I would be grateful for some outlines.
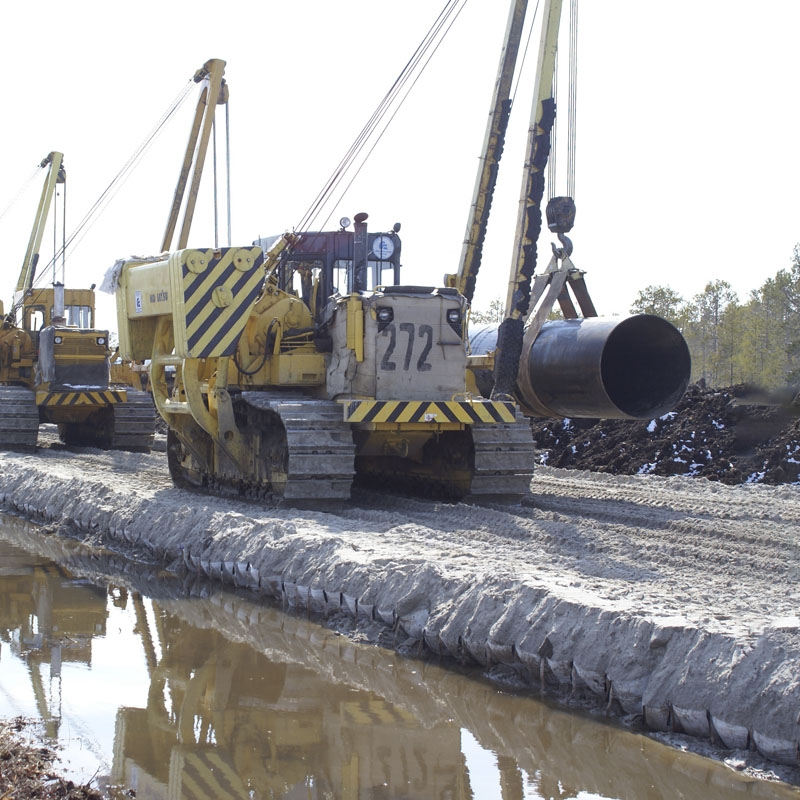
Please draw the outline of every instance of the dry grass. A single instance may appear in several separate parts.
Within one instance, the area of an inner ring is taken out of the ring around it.
[[[41,798],[45,800],[103,800],[103,794],[87,785],[79,786],[53,773],[53,764],[57,753],[51,748],[34,741],[28,729],[33,723],[25,718],[19,717],[9,721],[0,720],[0,800],[26,800],[30,798]]]

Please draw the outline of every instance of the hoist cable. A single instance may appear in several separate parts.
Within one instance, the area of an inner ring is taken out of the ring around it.
[[[575,195],[576,147],[577,78],[578,32],[578,0],[570,0],[569,60],[568,118],[568,154],[567,177],[567,194],[574,199]]]
[[[54,195],[52,200],[53,214],[53,252],[57,252],[58,212],[58,192],[57,187],[54,190]],[[53,266],[53,284],[56,283],[56,261],[55,256],[50,262]],[[63,213],[65,214],[66,206],[64,205]]]
[[[59,208],[58,199],[59,197],[58,186],[55,186],[52,202],[53,212],[53,253],[63,252],[63,248],[59,252],[58,248],[58,228]],[[61,241],[64,242],[67,203],[66,202],[66,191],[67,187],[65,182],[63,186],[64,197],[61,206],[62,234]],[[48,268],[52,263],[52,283],[55,285],[57,281],[57,259],[55,255],[48,265]],[[63,283],[63,274],[62,276],[62,285]]]
[[[528,35],[526,39],[525,47],[523,48],[522,57],[519,61],[519,66],[517,69],[516,81],[511,93],[512,109],[516,96],[522,75],[524,71],[524,67],[532,37],[534,24],[539,8],[539,0],[537,0],[528,30]]]
[[[393,99],[404,83],[407,76],[427,48],[430,40],[450,13],[456,0],[449,0],[420,45],[405,66],[364,127],[348,150],[304,217],[298,225],[296,229],[306,229],[319,212],[321,207],[330,196],[333,190],[342,179],[343,173],[347,170],[369,136],[385,113],[385,109],[390,106]]]
[[[448,25],[444,34],[440,33],[460,3],[462,8],[467,0],[448,0],[424,38],[372,115],[298,224],[294,230],[308,229],[316,218],[322,213],[322,209],[330,199],[337,186],[341,183],[348,171],[352,169],[356,159],[370,140],[380,123],[396,102],[398,96],[417,70],[417,75],[397,107],[403,103],[405,98],[419,76],[426,67],[430,57],[419,67],[427,53],[438,38],[437,48],[443,37],[450,30]],[[396,113],[396,109],[379,134],[379,140]],[[366,156],[372,152],[373,147]]]
[[[56,284],[56,270],[57,258],[55,254],[43,270],[37,271],[38,264],[34,264],[31,279],[31,285],[25,293],[30,304],[38,303],[44,288],[40,285],[43,281],[51,265],[53,266],[52,284]],[[62,286],[64,282],[64,265],[63,258],[64,248],[57,249],[58,225],[58,184],[54,187],[52,200],[53,218],[53,252],[62,254]],[[64,189],[64,200],[61,205],[62,231],[62,243],[65,235],[67,187],[66,181],[63,185]],[[18,300],[12,304],[7,316],[15,317],[18,310],[23,304],[25,297],[21,295]],[[43,225],[48,221],[44,219]]]
[[[568,76],[566,118],[563,122],[562,128],[566,125],[566,195],[575,199],[576,140],[577,76],[578,0],[570,0],[570,14],[568,38],[567,60]],[[557,132],[559,125],[559,116],[557,112],[551,131],[551,148],[547,165],[547,188],[548,200],[558,195],[558,148],[557,143],[559,139]],[[558,76],[559,52],[557,49],[555,59],[552,96],[557,97],[559,84]]]
[[[218,177],[219,169],[217,151],[217,124],[215,115],[212,123],[213,201],[214,229],[214,247],[219,248]],[[227,246],[231,245],[231,191],[230,168],[230,136],[229,113],[229,99],[225,104],[225,131],[226,159],[225,163],[226,177],[227,238]]]
[[[59,250],[55,252],[51,260],[47,265],[47,269],[60,256],[62,256],[68,247],[74,248],[83,238],[102,212],[128,179],[169,121],[179,109],[191,92],[194,86],[194,81],[190,80],[181,90],[173,100],[154,127],[126,162],[92,206],[76,228],[64,242]],[[38,272],[40,277],[46,273],[46,269]]]
[[[556,105],[556,111],[550,133],[550,140],[551,144],[547,162],[547,195],[549,200],[557,194],[556,190],[557,178],[557,161],[558,149],[556,145],[558,138],[557,134],[559,118],[557,104]],[[551,97],[555,99],[557,98],[559,54],[558,48],[556,48],[551,90]]]
[[[78,234],[82,232],[106,206],[124,184],[141,161],[146,152],[151,148],[159,134],[161,134],[168,121],[172,118],[189,95],[193,88],[195,82],[189,81],[179,93],[148,135],[131,156],[98,199],[70,237],[64,246],[70,246],[75,241]]]
[[[66,225],[67,203],[67,192],[68,186],[65,180],[64,187],[64,194],[62,220],[62,243],[66,238]],[[62,284],[65,284],[65,249],[62,247],[61,257],[62,261],[61,265],[62,279]]]
[[[227,203],[227,245],[231,246],[232,239],[231,228],[231,163],[230,156],[231,152],[230,143],[230,118],[229,113],[230,103],[229,100],[225,103],[225,123],[226,145],[226,181]]]
[[[332,205],[332,208],[321,227],[325,227],[335,207],[341,203],[346,193],[365,165],[375,148],[382,138],[391,123],[400,110],[430,61],[435,54],[444,39],[441,38],[430,53],[427,58],[422,68],[413,79],[409,87],[395,108],[386,124],[377,136],[374,142],[368,151],[365,157],[357,168],[337,199]],[[450,22],[444,35],[447,34],[463,9],[463,5]]]
[[[37,176],[41,168],[41,164],[37,166],[25,181],[0,214],[0,221],[11,208],[15,206],[19,199],[27,190],[30,185]]]
[[[213,211],[214,233],[214,246],[216,250],[219,246],[218,201],[217,203],[218,193],[218,177],[217,154],[216,131],[216,114],[212,122],[212,169],[213,191]]]

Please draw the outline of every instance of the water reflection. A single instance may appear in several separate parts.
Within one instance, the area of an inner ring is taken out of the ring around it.
[[[114,782],[126,784],[147,774],[148,787],[178,795],[245,798],[251,788],[264,797],[290,797],[302,787],[302,797],[398,797],[469,798],[458,727],[439,723],[426,731],[408,711],[394,706],[374,694],[320,682],[317,672],[295,664],[271,660],[247,645],[229,642],[218,631],[189,628],[183,619],[169,612],[159,615],[159,635],[165,650],[152,672],[147,708],[121,708],[117,718],[117,749],[125,757],[115,760]]]
[[[357,644],[322,627],[203,583],[182,584],[141,574],[128,562],[95,554],[59,537],[43,536],[33,527],[2,517],[0,529],[0,648],[0,712],[6,715],[30,708],[46,721],[48,734],[65,746],[68,759],[102,775],[106,783],[136,790],[137,798],[449,798],[661,798],[800,797],[800,793],[787,786],[749,780],[715,762],[670,749],[647,738],[581,716],[554,710],[532,699],[501,693],[491,686],[427,663],[402,659],[391,652]]]
[[[57,739],[61,720],[60,694],[57,690],[63,664],[80,664],[91,667],[93,638],[105,635],[107,614],[105,590],[88,582],[77,580],[57,564],[0,542],[0,641],[8,646],[11,654],[26,666],[38,716],[44,722],[47,735]]]

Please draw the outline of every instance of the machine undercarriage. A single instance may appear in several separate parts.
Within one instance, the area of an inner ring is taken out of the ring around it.
[[[389,424],[380,431],[370,424],[351,424],[344,420],[342,403],[278,391],[245,391],[232,398],[238,427],[250,457],[246,467],[230,468],[230,462],[208,434],[200,434],[193,425],[191,437],[177,432],[188,428],[171,428],[168,437],[168,459],[170,471],[176,485],[274,503],[285,501],[297,504],[348,500],[353,486],[453,500],[492,496],[517,499],[528,492],[533,468],[534,449],[529,427],[524,421],[483,423],[435,432],[416,431],[410,454],[407,446],[408,430]]]
[[[21,386],[0,386],[0,449],[23,450],[35,450],[40,423],[56,424],[61,442],[69,446],[96,447],[102,449],[116,449],[148,453],[153,447],[155,421],[155,410],[149,394],[128,389],[88,390],[52,393],[48,404],[48,396]]]

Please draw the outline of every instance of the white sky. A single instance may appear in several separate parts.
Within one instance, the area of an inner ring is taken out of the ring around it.
[[[197,68],[210,58],[226,59],[231,113],[234,245],[294,227],[429,28],[445,0],[326,0],[120,3],[44,0],[4,5],[0,27],[7,78],[0,146],[0,213],[50,150],[64,151],[68,178],[67,233],[74,229]],[[800,2],[783,0],[582,0],[580,10],[577,134],[577,221],[572,233],[575,264],[584,269],[600,314],[626,313],[638,290],[650,284],[670,285],[688,300],[714,278],[728,280],[742,299],[780,269],[790,266],[793,246],[800,241],[797,72]],[[503,0],[471,0],[330,222],[367,210],[372,231],[402,222],[404,282],[436,284],[458,264],[508,9]],[[159,247],[196,97],[194,91],[184,111],[66,260],[67,287],[98,283],[117,257],[153,253]],[[523,90],[517,97],[476,298],[479,309],[506,292],[531,98]],[[38,177],[33,190],[0,220],[5,265],[0,297],[8,304],[22,263],[41,183]],[[213,246],[213,229],[206,216],[196,215],[190,245]],[[112,300],[101,295],[99,325],[117,329]],[[50,243],[41,250],[45,262],[53,254]]]

